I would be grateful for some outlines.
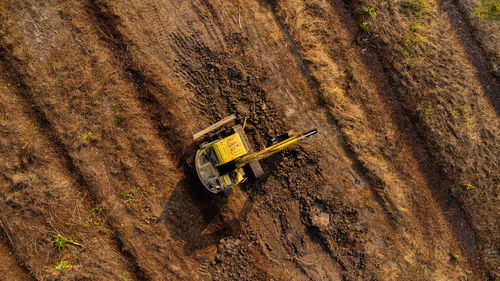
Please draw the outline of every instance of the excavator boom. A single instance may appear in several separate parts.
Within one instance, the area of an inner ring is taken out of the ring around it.
[[[258,152],[252,153],[253,154],[248,154],[239,158],[235,159],[236,165],[239,169],[240,168],[251,162],[260,160],[268,157],[280,151],[285,149],[291,145],[301,140],[317,133],[316,129],[306,132],[301,132],[296,134],[289,138],[275,144]]]

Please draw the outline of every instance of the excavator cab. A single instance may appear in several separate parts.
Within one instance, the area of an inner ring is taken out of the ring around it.
[[[212,193],[227,192],[244,181],[250,176],[245,171],[249,171],[257,178],[264,174],[259,161],[279,151],[304,138],[316,133],[316,129],[305,133],[298,133],[294,135],[284,134],[273,140],[273,145],[258,152],[254,152],[253,148],[250,144],[242,126],[236,125],[232,127],[232,132],[227,136],[202,145],[196,153],[195,160],[195,164],[198,177],[204,186]],[[193,138],[195,141],[236,119],[234,115],[230,115],[207,128],[195,134]]]
[[[225,172],[221,167],[237,158],[247,154],[248,150],[238,133],[235,133],[225,138],[211,143],[199,149],[196,154],[195,159],[195,164],[198,175],[204,186],[211,192],[216,193],[226,190],[229,190],[246,179],[244,170],[241,168],[236,169]]]

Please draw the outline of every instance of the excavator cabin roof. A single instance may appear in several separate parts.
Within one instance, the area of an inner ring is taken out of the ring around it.
[[[218,162],[216,165],[220,165],[225,164],[237,158],[245,155],[248,153],[248,149],[246,147],[239,134],[235,133],[216,142],[210,145],[207,149],[213,148],[216,154]]]

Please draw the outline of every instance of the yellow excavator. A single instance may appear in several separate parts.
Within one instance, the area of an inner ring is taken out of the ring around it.
[[[301,132],[293,134],[289,132],[275,138],[272,145],[260,151],[255,152],[249,142],[242,125],[234,125],[229,135],[201,145],[200,149],[197,150],[195,158],[195,164],[198,177],[204,186],[212,193],[230,192],[232,188],[243,182],[249,177],[250,172],[257,178],[264,174],[259,161],[280,151],[301,140],[313,135],[318,131],[316,129],[306,132]],[[195,141],[196,141],[236,119],[235,115],[231,115],[192,136]]]

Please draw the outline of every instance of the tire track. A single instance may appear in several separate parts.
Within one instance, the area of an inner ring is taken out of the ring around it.
[[[18,85],[19,90],[15,92],[24,102],[24,104],[31,105],[31,110],[29,111],[30,117],[40,130],[47,138],[61,157],[66,168],[78,184],[80,190],[86,191],[90,196],[92,201],[92,205],[97,206],[104,202],[103,196],[97,187],[97,184],[91,179],[87,179],[80,170],[74,163],[74,160],[60,137],[56,133],[57,131],[42,110],[41,110],[33,96],[31,91],[17,67],[22,62],[9,54],[8,50],[14,48],[8,44],[4,45],[5,42],[0,42],[0,66],[4,73],[7,73],[6,80]],[[132,271],[139,280],[149,280],[143,269],[139,267],[135,257],[128,252],[123,250],[123,243],[120,236],[115,234],[116,246],[118,251],[122,254],[132,267]],[[107,219],[110,229],[115,229],[113,219]]]
[[[498,77],[493,75],[491,64],[487,63],[485,50],[474,35],[473,29],[469,18],[466,16],[464,11],[457,6],[457,0],[439,0],[438,2],[442,10],[448,15],[448,19],[468,56],[471,64],[473,65],[477,72],[477,77],[485,94],[490,100],[498,115],[500,116],[500,88],[498,82]]]

